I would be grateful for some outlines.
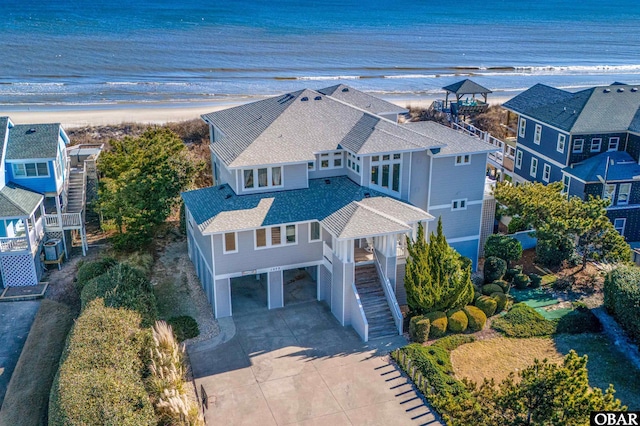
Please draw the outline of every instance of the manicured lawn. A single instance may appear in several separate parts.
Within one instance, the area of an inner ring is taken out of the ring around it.
[[[632,410],[640,410],[640,374],[605,336],[600,334],[585,334],[571,335],[561,334],[553,337],[518,339],[499,337],[463,345],[452,352],[451,357],[456,377],[460,379],[465,377],[480,384],[485,377],[500,382],[512,371],[516,372],[533,363],[535,358],[559,361],[573,348],[580,355],[588,354],[588,366],[590,386],[606,389],[611,382],[616,390],[616,396]]]
[[[55,375],[58,369],[60,356],[64,347],[66,337],[73,323],[74,314],[65,304],[46,299],[42,301],[9,384],[0,415],[0,425],[31,425],[46,424],[50,388]]]

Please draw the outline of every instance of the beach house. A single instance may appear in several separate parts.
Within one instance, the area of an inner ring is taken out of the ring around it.
[[[250,299],[254,305],[271,309],[281,307],[305,294],[311,299],[325,301],[342,325],[352,325],[364,340],[402,332],[402,318],[399,306],[407,303],[403,279],[407,237],[415,238],[419,222],[432,232],[440,216],[448,242],[476,266],[482,222],[487,154],[496,148],[482,141],[433,122],[399,123],[397,118],[407,110],[342,84],[318,90],[301,90],[201,116],[210,127],[210,147],[214,186],[184,193],[189,253],[217,319],[241,312],[240,298]]]
[[[7,117],[0,117],[0,140],[1,144],[0,179],[0,281],[3,287],[34,285],[38,283],[47,264],[58,265],[70,251],[73,234],[77,234],[84,253],[87,247],[84,218],[87,169],[84,163],[77,168],[81,153],[72,160],[67,149],[69,138],[60,124],[38,124],[16,125]]]
[[[561,181],[567,194],[585,199],[590,195],[611,199],[611,204],[606,213],[617,230],[631,243],[640,241],[640,124],[640,86],[615,83],[609,86],[594,87],[574,93],[540,84],[536,85],[505,103],[504,107],[518,115],[518,122],[514,182],[528,181],[548,183]]]

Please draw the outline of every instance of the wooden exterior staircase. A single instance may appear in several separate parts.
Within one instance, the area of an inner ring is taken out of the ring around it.
[[[356,266],[355,273],[355,283],[369,327],[368,335],[370,340],[387,337],[398,336],[398,331],[384,292],[375,264],[366,264],[368,265]]]

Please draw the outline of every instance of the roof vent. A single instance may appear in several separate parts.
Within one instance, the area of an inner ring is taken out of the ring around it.
[[[218,191],[222,190],[222,188],[223,190],[225,186],[224,183],[218,187]]]
[[[563,111],[566,111],[567,110],[566,105],[563,109]]]
[[[30,128],[27,132],[27,134],[31,134],[36,132],[36,129],[34,128]]]
[[[325,184],[330,184],[331,183],[330,179],[325,179]]]
[[[309,98],[307,97],[302,97],[301,100],[303,102],[305,102],[309,100]]]
[[[226,194],[225,197],[225,199],[228,199],[232,197],[232,194]]]
[[[342,89],[342,92],[349,92],[349,88],[346,87]]]
[[[617,92],[624,92],[624,88],[619,88],[618,87]]]
[[[605,88],[603,91],[605,93],[610,93],[611,90],[609,88]]]
[[[317,96],[313,99],[317,101],[319,100],[322,100],[322,97],[321,96]]]
[[[364,193],[364,197],[366,198],[370,198],[370,196],[371,196],[369,192],[365,192],[367,193]]]
[[[637,92],[638,90],[638,88],[634,87],[632,89],[631,87],[631,92]]]

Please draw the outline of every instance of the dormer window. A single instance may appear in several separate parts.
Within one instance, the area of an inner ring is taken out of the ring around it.
[[[243,176],[243,189],[248,190],[283,187],[282,178],[282,167],[277,166],[275,167],[270,167],[247,169],[242,170]]]
[[[333,151],[335,152],[323,153],[320,154],[320,170],[332,169],[341,168],[343,167],[343,151]]]
[[[49,177],[49,171],[48,164],[45,162],[41,163],[21,163],[13,164],[13,172],[14,176],[18,178],[27,177]]]

